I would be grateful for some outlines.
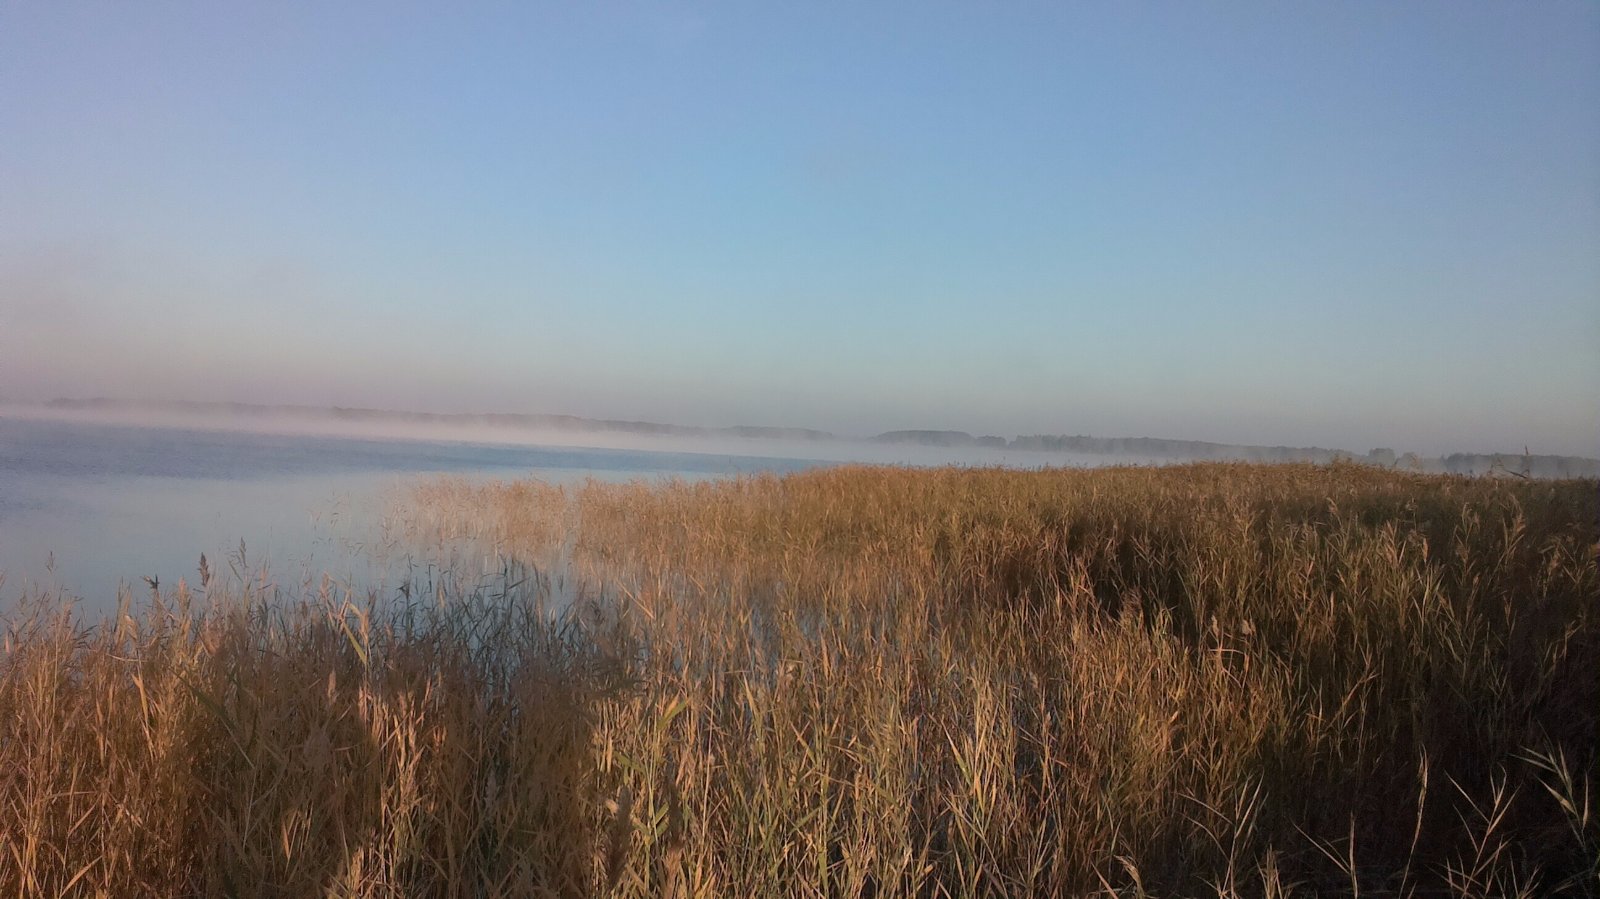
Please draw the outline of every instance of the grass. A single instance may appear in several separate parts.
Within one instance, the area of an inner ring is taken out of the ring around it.
[[[851,467],[702,483],[427,485],[409,505],[410,541],[441,545],[471,540],[505,572],[486,588],[447,572],[392,599],[337,591],[287,600],[238,581],[156,592],[104,622],[78,619],[55,597],[33,597],[11,613],[0,652],[0,893],[25,895],[504,896],[1600,895],[1600,814],[1593,808],[1600,706],[1600,597],[1594,481],[1520,481],[1424,476],[1360,467],[1213,465],[1039,472]]]

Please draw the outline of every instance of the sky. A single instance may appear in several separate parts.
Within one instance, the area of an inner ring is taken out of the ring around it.
[[[0,1],[0,398],[123,397],[361,406],[424,411],[552,412],[706,425],[789,424],[863,435],[894,428],[946,428],[997,434],[1065,433],[1424,451],[1522,451],[1600,455],[1600,5],[1591,2],[1053,3],[118,3]]]

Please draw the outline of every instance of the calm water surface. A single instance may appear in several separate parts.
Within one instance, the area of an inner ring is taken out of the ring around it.
[[[199,556],[205,553],[214,570],[227,577],[244,544],[244,572],[256,576],[263,564],[275,582],[290,584],[316,581],[325,573],[344,583],[373,584],[394,576],[394,559],[375,560],[366,548],[381,537],[381,520],[408,485],[442,473],[487,478],[535,477],[560,482],[671,477],[712,477],[759,471],[792,471],[826,463],[769,457],[262,434],[0,418],[0,609],[25,593],[58,592],[81,598],[87,608],[112,608],[120,584],[146,590],[142,578],[155,576],[165,587],[183,578],[196,582]]]

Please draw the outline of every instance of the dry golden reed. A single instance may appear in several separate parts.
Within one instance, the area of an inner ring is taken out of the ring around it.
[[[498,584],[470,590],[446,573],[397,597],[267,597],[238,584],[163,591],[103,622],[80,620],[51,597],[35,597],[11,613],[0,652],[0,893],[25,895],[648,896],[1526,896],[1600,894],[1600,817],[1593,808],[1600,678],[1595,482],[1438,478],[1363,467],[1208,465],[1080,471],[842,467],[780,477],[570,487],[441,481],[419,489],[407,513],[415,542],[471,540],[505,564]]]

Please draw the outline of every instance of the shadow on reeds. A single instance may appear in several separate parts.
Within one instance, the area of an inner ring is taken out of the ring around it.
[[[612,670],[525,596],[457,597],[449,608],[352,603],[327,596],[303,603],[233,597],[203,604],[182,588],[172,595],[154,595],[142,611],[97,625],[75,622],[67,610],[37,602],[10,620],[0,670],[0,713],[10,725],[0,744],[0,890],[9,895],[93,894],[510,896],[586,894],[594,877],[592,703],[611,684]]]

